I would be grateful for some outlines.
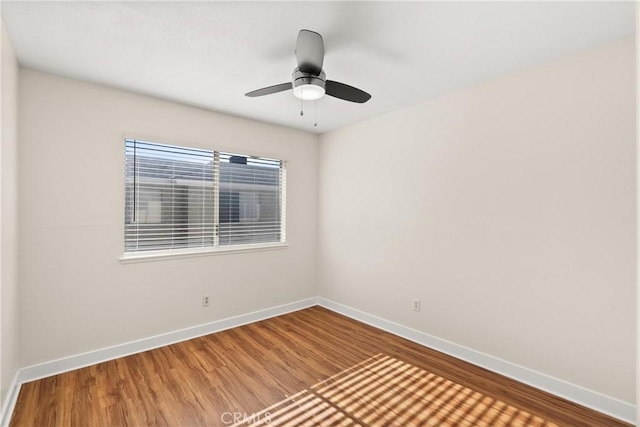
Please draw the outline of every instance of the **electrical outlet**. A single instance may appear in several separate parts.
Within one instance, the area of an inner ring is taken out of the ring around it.
[[[416,299],[413,302],[413,310],[417,312],[421,311],[420,310],[420,306],[421,304],[420,300]]]
[[[204,307],[208,307],[209,305],[209,297],[210,296],[206,295],[202,297],[202,306]]]

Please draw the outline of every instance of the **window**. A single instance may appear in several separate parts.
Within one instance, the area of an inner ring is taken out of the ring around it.
[[[125,253],[184,250],[191,248],[211,248],[244,245],[258,245],[285,242],[284,220],[285,198],[285,169],[282,161],[278,160],[239,154],[183,147],[131,139],[125,139]]]

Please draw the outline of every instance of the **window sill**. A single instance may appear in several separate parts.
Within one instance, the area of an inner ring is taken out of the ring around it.
[[[164,260],[168,259],[185,258],[214,255],[251,252],[269,250],[284,249],[288,247],[288,243],[279,243],[272,243],[245,245],[228,246],[211,248],[195,248],[172,250],[152,251],[132,253],[125,253],[119,259],[121,264]]]

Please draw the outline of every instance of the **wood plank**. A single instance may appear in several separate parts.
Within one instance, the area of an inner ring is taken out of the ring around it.
[[[630,426],[623,422],[427,348],[319,307],[313,307],[297,312],[24,384],[19,395],[10,426],[127,426],[147,425],[170,426],[335,426],[610,426]]]

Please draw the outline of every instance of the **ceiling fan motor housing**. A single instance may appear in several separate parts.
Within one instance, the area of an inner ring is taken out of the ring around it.
[[[294,71],[292,76],[293,92],[295,96],[301,99],[310,100],[320,99],[325,93],[326,74],[322,70],[319,75],[302,72],[297,67]]]

